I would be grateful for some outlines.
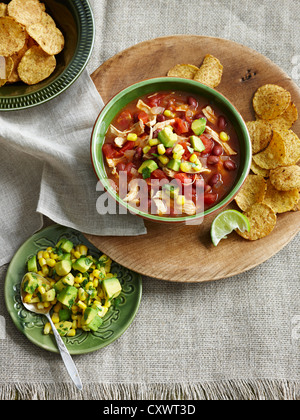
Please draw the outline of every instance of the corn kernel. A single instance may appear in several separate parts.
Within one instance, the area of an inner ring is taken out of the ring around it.
[[[192,166],[190,162],[182,162],[180,166],[180,170],[183,172],[188,173],[191,171],[191,166]]]
[[[150,139],[148,143],[150,144],[148,145],[152,147],[155,146],[160,144],[160,143],[158,139]]]
[[[51,306],[50,302],[44,302],[44,308],[49,308]]]
[[[76,330],[73,328],[69,330],[67,334],[68,337],[74,337],[76,334]]]
[[[163,165],[167,165],[169,162],[169,158],[166,156],[159,156],[158,159]]]
[[[129,133],[127,136],[127,140],[130,141],[136,141],[138,138],[137,134],[133,133]]]
[[[51,318],[54,324],[56,324],[60,322],[59,316],[58,313],[55,312],[55,314],[54,312]]]
[[[143,149],[143,153],[146,154],[150,151],[151,147],[152,146],[145,146]]]
[[[93,288],[93,281],[92,283],[91,281],[87,283],[85,287],[87,289],[85,290],[90,290],[88,289]]]
[[[196,172],[198,172],[202,170],[202,164],[200,164],[196,166],[192,169]]]
[[[74,278],[75,283],[81,284],[84,280],[84,279],[81,273],[79,273],[75,278],[75,280]]]
[[[46,251],[44,252],[43,253],[43,258],[46,259],[46,260],[50,258],[50,254]]]
[[[77,250],[74,254],[74,256],[77,260],[78,259],[81,257],[81,253],[78,251]]]
[[[46,258],[46,263],[48,266],[52,268],[56,265],[56,261],[54,259],[48,258],[47,260]]]
[[[38,290],[41,294],[45,294],[46,292],[45,288],[43,286],[39,286],[38,289]]]
[[[71,318],[74,322],[76,320],[77,321],[79,317],[79,315],[72,314],[71,317]]]
[[[33,295],[31,294],[27,294],[24,299],[25,304],[26,303],[30,303]]]
[[[89,275],[89,279],[92,283],[94,279],[94,275],[92,273]]]
[[[43,251],[39,251],[37,255],[38,256],[38,260],[39,259],[43,258]]]
[[[183,195],[179,195],[176,200],[177,204],[180,205],[184,205],[185,203],[185,196]]]
[[[79,300],[84,301],[85,301],[88,296],[88,294],[83,290],[85,289],[80,288],[78,292],[78,296]]]
[[[96,277],[93,282],[93,286],[96,288],[97,288],[99,284],[99,281]]]
[[[58,255],[52,252],[50,255],[50,258],[54,260],[57,260],[58,259]]]
[[[32,297],[29,303],[33,304],[36,303],[40,303],[40,301],[39,297]]]
[[[72,313],[72,314],[76,315],[78,312],[78,307],[75,305],[73,305],[71,309]]]
[[[46,266],[46,259],[42,258],[38,258],[40,259],[38,261],[40,265],[42,268],[45,264]]]
[[[99,278],[100,274],[100,270],[96,269],[93,271],[94,278],[100,279]]]
[[[79,300],[77,304],[80,309],[85,310],[87,307],[87,305],[83,302]]]
[[[52,330],[51,325],[50,323],[46,323],[44,327],[44,333],[45,335],[49,335],[51,331]]]
[[[86,256],[88,252],[88,250],[87,246],[83,245],[80,245],[79,249],[79,253],[80,251],[81,255]]]
[[[42,272],[44,277],[46,277],[49,273],[49,267],[48,269],[47,265],[43,265],[45,266],[42,266]]]
[[[178,144],[173,148],[173,153],[180,153],[184,152],[184,149],[182,145]]]
[[[166,150],[163,144],[159,144],[157,148],[158,152],[158,154],[163,155],[165,154]]]
[[[164,112],[164,116],[171,118],[174,118],[175,116],[175,115],[172,111],[168,110],[165,110]]]
[[[221,132],[220,135],[219,134],[221,140],[225,142],[229,141],[229,135],[225,132]]]
[[[77,320],[73,320],[72,324],[72,328],[75,329],[77,329]]]
[[[189,159],[191,161],[189,162],[196,163],[198,160],[198,158],[196,154],[192,154]]]
[[[38,303],[37,305],[37,309],[42,310],[44,309],[44,304],[42,303]]]
[[[53,251],[53,248],[51,247],[49,247],[45,250],[50,253]]]
[[[173,153],[173,159],[180,160],[181,160],[184,153]]]

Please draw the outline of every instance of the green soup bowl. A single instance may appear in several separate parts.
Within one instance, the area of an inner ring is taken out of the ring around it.
[[[19,110],[32,107],[46,102],[56,97],[67,89],[80,75],[86,66],[91,55],[94,43],[95,29],[93,14],[88,0],[40,0],[46,7],[46,12],[50,14],[55,21],[57,26],[62,32],[65,38],[65,46],[62,52],[56,56],[57,64],[56,68],[50,77],[35,85],[29,86],[21,82],[11,84],[7,84],[0,88],[0,111],[6,111]],[[0,0],[8,5],[11,0]]]
[[[229,205],[234,199],[243,185],[249,173],[252,159],[252,150],[250,137],[245,123],[242,117],[236,108],[232,105],[230,101],[217,91],[195,81],[186,79],[166,77],[145,80],[128,87],[120,92],[109,101],[103,109],[97,119],[92,133],[91,144],[91,158],[95,173],[106,191],[122,206],[132,213],[152,221],[166,223],[189,223],[193,224],[207,216],[219,211]],[[110,183],[105,166],[105,159],[102,152],[102,147],[105,141],[105,136],[109,126],[117,115],[131,102],[146,95],[150,95],[154,93],[164,91],[178,91],[190,93],[205,98],[210,105],[215,106],[223,113],[233,126],[237,134],[240,150],[238,174],[234,183],[231,189],[225,197],[215,205],[207,210],[192,216],[183,215],[174,217],[149,214],[141,211],[122,200]]]

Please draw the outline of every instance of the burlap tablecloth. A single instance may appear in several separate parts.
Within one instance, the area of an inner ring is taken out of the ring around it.
[[[84,391],[79,394],[70,382],[60,357],[39,349],[29,342],[14,326],[5,309],[3,290],[6,267],[0,268],[0,399],[16,398],[101,399],[145,399],[149,398],[224,399],[293,399],[300,398],[300,310],[299,287],[300,273],[299,262],[300,240],[299,235],[274,257],[258,267],[233,278],[205,284],[172,284],[150,278],[144,278],[142,303],[135,321],[122,337],[106,348],[95,353],[74,358],[84,384]],[[227,38],[249,46],[270,58],[300,84],[300,57],[299,44],[300,4],[298,0],[200,0],[91,0],[96,20],[96,44],[88,69],[91,73],[108,58],[135,43],[160,36],[178,34],[195,34]]]

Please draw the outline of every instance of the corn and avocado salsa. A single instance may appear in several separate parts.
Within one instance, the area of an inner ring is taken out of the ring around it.
[[[77,328],[86,331],[97,331],[103,322],[103,318],[109,310],[114,300],[120,295],[122,288],[118,278],[111,271],[112,260],[105,255],[96,258],[90,255],[88,247],[82,244],[75,246],[70,240],[63,238],[55,246],[40,251],[26,262],[28,273],[23,281],[24,303],[35,304],[41,310],[53,307],[51,318],[60,335],[72,337],[76,335]],[[49,322],[44,326],[44,334],[50,334],[52,330]]]

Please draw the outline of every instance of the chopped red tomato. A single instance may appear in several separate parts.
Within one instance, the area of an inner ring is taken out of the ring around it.
[[[183,120],[180,118],[175,118],[175,122],[172,124],[175,132],[176,132],[177,135],[181,135],[181,134],[189,132],[190,128],[190,126],[188,122]]]
[[[169,94],[159,93],[149,98],[147,105],[151,107],[151,108],[154,107],[161,106],[161,103],[163,99]]]
[[[120,152],[112,145],[110,144],[104,144],[102,148],[102,150],[106,158],[110,159],[117,158],[121,156]]]
[[[202,155],[210,154],[212,151],[214,147],[214,143],[212,139],[210,139],[204,135],[200,136],[200,137],[205,148],[205,149],[202,153]]]
[[[118,124],[120,130],[123,131],[129,128],[133,121],[133,118],[131,112],[127,110],[124,110],[120,115],[117,120],[117,124]]]
[[[149,117],[147,113],[143,111],[141,111],[138,115],[138,119],[142,121],[145,125],[149,120]]]
[[[133,141],[127,141],[124,146],[120,149],[120,154],[123,155],[124,155],[124,153],[128,150],[130,150],[134,149],[135,146],[135,142]]]
[[[191,184],[193,181],[188,174],[184,173],[178,173],[174,175],[174,178],[182,184]]]

